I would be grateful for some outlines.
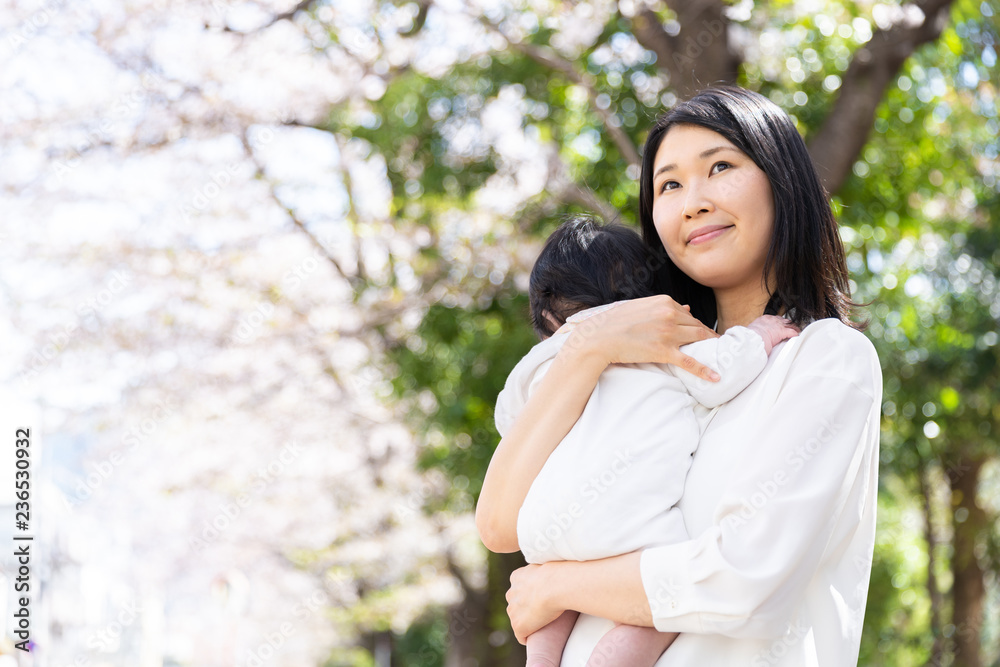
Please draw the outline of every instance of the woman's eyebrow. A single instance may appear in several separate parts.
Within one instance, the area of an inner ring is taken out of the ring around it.
[[[717,146],[703,151],[699,156],[700,160],[706,158],[720,151],[727,150],[738,152],[741,152],[734,147],[724,145],[722,146]],[[678,166],[674,163],[671,163],[660,168],[655,172],[653,177],[654,179],[662,173],[676,168]]]

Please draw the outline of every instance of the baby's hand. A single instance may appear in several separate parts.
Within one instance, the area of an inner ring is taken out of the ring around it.
[[[766,354],[770,354],[772,348],[780,342],[800,334],[800,329],[788,320],[778,316],[770,315],[762,315],[749,324],[748,328],[759,334],[764,342]]]

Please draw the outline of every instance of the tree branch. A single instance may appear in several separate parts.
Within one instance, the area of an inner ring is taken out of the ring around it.
[[[421,31],[426,21],[429,10],[433,0],[417,0],[418,9],[418,13],[411,28],[405,31],[399,33],[401,36],[408,37],[414,36]]]
[[[670,0],[666,3],[674,13],[681,28],[675,36],[665,30],[658,14],[647,6],[631,18],[632,33],[640,44],[657,55],[657,67],[667,74],[671,88],[682,99],[686,99],[707,86],[718,83],[735,83],[742,56],[732,50],[728,37],[728,20],[725,16],[726,5],[719,0]]]
[[[600,198],[594,191],[585,185],[578,184],[568,176],[566,164],[559,158],[557,151],[553,151],[549,158],[549,164],[547,180],[547,187],[554,198],[565,203],[575,204],[589,211],[597,213],[607,222],[613,221],[619,217],[620,212],[609,203]]]
[[[444,554],[447,568],[449,572],[459,583],[467,597],[471,597],[484,602],[485,600],[485,595],[482,589],[473,585],[456,561],[453,550],[450,546]],[[437,534],[441,534],[443,531],[439,529]]]
[[[299,11],[307,11],[311,6],[315,4],[317,0],[303,0],[295,5],[293,8],[285,12],[278,14],[272,19],[268,25],[272,25],[283,20],[291,20]]]
[[[568,79],[586,90],[593,109],[601,119],[606,131],[622,156],[630,165],[639,165],[640,157],[637,148],[628,135],[621,127],[619,119],[607,109],[602,109],[597,103],[597,98],[600,94],[592,77],[582,72],[571,62],[562,57],[551,48],[513,41],[503,33],[499,27],[489,21],[484,17],[480,17],[481,24],[505,38],[512,48],[527,56],[539,64],[562,74]]]
[[[823,125],[809,144],[809,152],[827,190],[830,194],[836,193],[847,179],[854,163],[867,141],[873,122],[875,113],[887,87],[896,76],[904,63],[920,46],[939,37],[947,21],[952,0],[923,0],[912,5],[923,11],[924,19],[918,26],[902,20],[886,29],[878,28],[868,43],[856,50],[845,73],[839,95]]]
[[[632,17],[630,21],[633,35],[642,46],[656,54],[658,67],[667,74],[672,83],[674,78],[669,65],[672,61],[672,56],[678,47],[678,39],[665,31],[657,14],[648,7],[644,7],[639,13]]]
[[[320,253],[331,263],[337,273],[355,289],[359,289],[359,283],[364,281],[363,276],[351,275],[346,272],[339,262],[291,208],[281,201],[274,190],[273,185],[269,183],[269,190],[272,200],[286,213],[293,225],[303,232]],[[263,166],[257,158],[250,143],[248,135],[245,130],[241,137],[245,152],[254,164],[257,178],[267,179]],[[290,121],[285,124],[295,124]]]
[[[231,29],[228,25],[223,28],[223,32],[229,32],[241,35],[250,35],[264,30],[284,20],[292,20],[296,14],[302,11],[306,11],[316,4],[317,0],[302,0],[289,10],[278,14],[274,16],[266,23],[250,31],[240,31]]]

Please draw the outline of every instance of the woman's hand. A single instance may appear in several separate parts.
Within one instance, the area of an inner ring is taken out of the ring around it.
[[[551,589],[552,581],[547,575],[547,568],[558,563],[550,563],[545,565],[531,564],[516,570],[511,574],[511,586],[506,595],[508,603],[507,610],[515,635],[519,643],[526,644],[527,637],[558,618],[566,610],[555,608],[546,594]]]
[[[565,346],[600,356],[606,363],[670,363],[708,380],[716,381],[720,378],[713,370],[681,352],[679,348],[683,345],[719,336],[691,315],[689,306],[681,305],[665,294],[619,302],[580,321],[569,321],[561,330],[572,334]]]

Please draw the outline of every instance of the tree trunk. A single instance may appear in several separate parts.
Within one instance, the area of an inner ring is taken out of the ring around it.
[[[869,42],[859,47],[853,55],[834,104],[822,126],[809,143],[809,151],[825,187],[830,194],[835,194],[850,175],[853,164],[867,142],[877,108],[884,96],[886,90],[906,61],[921,45],[935,40],[940,36],[948,17],[952,0],[920,0],[916,3],[925,17],[919,25],[912,25],[902,20],[885,29],[877,29]]]
[[[513,571],[527,564],[520,552],[509,554],[491,554],[489,575],[489,597],[492,602],[491,615],[491,629],[494,634],[494,642],[483,644],[481,655],[487,658],[482,664],[488,667],[523,667],[526,660],[525,647],[518,643],[513,633],[506,612],[506,593],[510,586],[510,576]]]
[[[952,590],[955,651],[954,667],[983,667],[981,644],[985,599],[984,571],[975,555],[975,547],[984,531],[990,529],[986,513],[975,501],[980,472],[984,462],[982,457],[959,454],[961,458],[948,467],[947,474],[952,492],[952,505],[955,511],[952,568],[954,581]],[[963,521],[956,520],[967,513]]]
[[[938,39],[947,21],[953,0],[917,0],[915,4],[923,14],[923,20],[915,26],[903,20],[883,29],[875,29],[871,41],[859,47],[853,55],[834,104],[821,126],[809,142],[809,152],[825,187],[830,194],[835,194],[850,175],[853,165],[867,142],[877,108],[889,86],[905,62],[921,45]],[[667,74],[670,87],[683,101],[704,87],[722,83],[736,83],[743,56],[728,40],[729,21],[725,14],[728,5],[718,0],[666,0],[665,4],[674,12],[680,30],[668,32],[654,9],[646,6],[631,18],[632,33],[642,46],[657,54],[657,68]]]
[[[932,500],[933,486],[932,482],[929,478],[931,470],[928,464],[925,460],[919,474],[920,491],[923,498],[923,506],[925,517],[925,539],[927,543],[928,562],[927,569],[927,587],[931,604],[931,616],[930,620],[931,630],[934,639],[931,651],[931,656],[926,665],[943,665],[945,645],[941,622],[943,603],[943,597],[936,576],[936,550],[937,542],[934,529],[934,517]]]
[[[667,32],[655,11],[647,7],[636,13],[632,20],[633,34],[642,45],[657,54],[657,68],[668,75],[670,87],[680,99],[687,99],[701,89],[715,84],[736,82],[741,59],[740,55],[732,51],[728,38],[728,19],[724,16],[727,5],[718,0],[700,0],[696,2],[669,0],[667,4],[675,14],[679,28],[674,35]]]
[[[510,575],[514,570],[526,564],[520,552],[510,554],[488,554],[487,591],[472,590],[462,579],[466,594],[465,599],[451,610],[449,617],[449,642],[444,667],[523,667],[526,659],[525,648],[516,641],[506,614],[506,593],[509,587]]]
[[[465,599],[450,610],[448,618],[449,623],[448,632],[449,641],[444,663],[444,667],[481,667],[487,663],[480,659],[482,655],[480,649],[488,640],[489,633],[488,620],[488,600],[480,593],[469,595],[468,590]]]

